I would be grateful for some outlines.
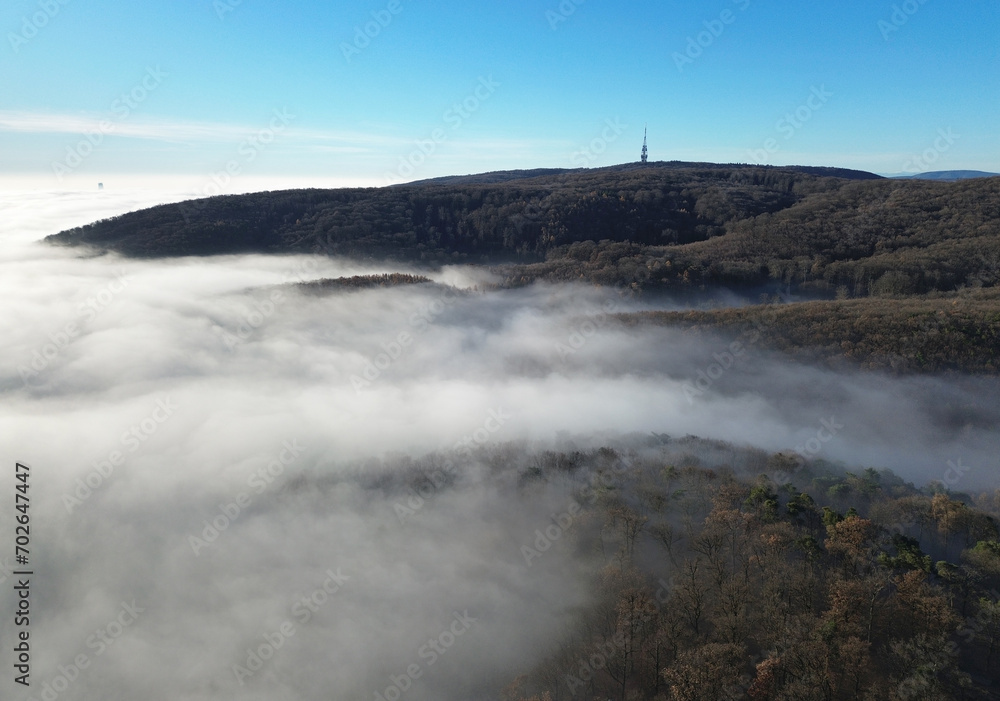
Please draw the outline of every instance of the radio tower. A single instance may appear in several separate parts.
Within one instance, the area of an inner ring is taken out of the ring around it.
[[[644,125],[644,138],[641,155],[641,162],[645,164],[647,161],[647,153],[646,132],[646,128]]]

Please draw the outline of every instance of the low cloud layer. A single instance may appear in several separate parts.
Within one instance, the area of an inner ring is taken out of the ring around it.
[[[775,451],[790,449],[850,465],[888,467],[919,483],[960,473],[954,489],[996,486],[1000,387],[991,379],[897,378],[800,366],[755,347],[729,365],[726,340],[695,340],[671,329],[626,329],[612,323],[608,313],[649,308],[607,290],[569,286],[481,293],[482,271],[451,267],[431,276],[441,284],[305,296],[288,282],[387,271],[383,266],[304,256],[249,256],[139,261],[38,245],[44,235],[121,211],[180,198],[169,195],[4,197],[0,284],[6,309],[0,320],[1,456],[31,464],[34,560],[33,687],[11,698],[41,698],[43,683],[55,683],[56,698],[243,699],[373,699],[396,683],[407,700],[487,698],[560,638],[584,594],[570,550],[554,551],[541,566],[526,568],[519,546],[565,505],[571,484],[514,499],[515,489],[475,460],[462,459],[461,478],[401,523],[399,508],[408,495],[380,487],[376,457],[403,470],[410,458],[508,442],[544,447],[575,437],[641,434],[697,435]],[[89,664],[60,688],[80,654]],[[274,655],[257,666],[252,656],[273,643]],[[15,605],[9,578],[0,594],[5,607]],[[4,533],[14,532],[9,508],[0,514]],[[15,484],[7,469],[2,488],[11,495]],[[0,657],[11,670],[9,648]]]

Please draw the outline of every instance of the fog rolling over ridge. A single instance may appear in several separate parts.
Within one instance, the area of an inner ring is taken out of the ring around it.
[[[416,665],[406,700],[496,698],[497,689],[558,642],[587,596],[577,551],[567,541],[528,567],[521,549],[566,508],[582,476],[524,491],[516,481],[521,465],[496,466],[527,449],[586,447],[657,434],[713,438],[771,451],[794,450],[851,466],[887,467],[918,483],[941,479],[963,465],[955,490],[996,484],[999,452],[1000,387],[994,378],[899,377],[799,365],[752,345],[732,358],[729,338],[695,338],[675,329],[620,327],[611,314],[671,306],[670,302],[633,301],[607,288],[542,285],[511,291],[478,291],[485,274],[477,268],[447,268],[431,276],[438,284],[309,295],[290,282],[406,270],[311,256],[230,256],[142,261],[43,246],[38,238],[113,213],[179,197],[144,198],[104,194],[102,200],[70,196],[4,197],[0,267],[5,312],[0,318],[1,453],[31,465],[36,580],[33,601],[36,687],[20,698],[40,698],[41,690],[84,654],[88,662],[57,698],[242,699],[373,699]],[[454,475],[416,502],[404,479],[414,460],[455,463]],[[272,658],[254,661],[248,652],[274,642]],[[1,528],[14,531],[10,509],[0,512]],[[15,594],[5,585],[0,600],[12,611]],[[0,657],[9,670],[13,654],[7,645]],[[14,625],[3,620],[3,638],[10,641]]]

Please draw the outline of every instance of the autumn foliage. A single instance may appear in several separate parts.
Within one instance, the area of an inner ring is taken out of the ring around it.
[[[975,508],[976,496],[910,486],[887,470],[853,473],[809,463],[790,480],[766,474],[750,479],[726,467],[664,466],[632,457],[616,482],[591,509],[592,523],[577,534],[579,548],[593,553],[593,605],[579,615],[579,625],[550,657],[517,679],[504,699],[711,701],[793,701],[955,699],[996,699],[1000,681],[1000,541],[992,494],[977,497],[987,510]]]

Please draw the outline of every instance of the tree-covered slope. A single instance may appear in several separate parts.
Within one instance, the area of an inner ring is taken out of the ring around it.
[[[832,366],[847,364],[868,369],[900,373],[957,371],[985,375],[1000,375],[1000,288],[921,296],[810,301],[790,304],[773,304],[681,312],[648,312],[618,315],[618,319],[628,325],[661,325],[679,328],[690,334],[717,334],[740,342],[741,353],[756,346],[780,351],[803,362],[819,361]]]
[[[161,256],[249,251],[298,251],[320,249],[331,254],[436,262],[451,261],[541,260],[554,247],[580,241],[627,241],[645,245],[669,245],[703,240],[725,233],[726,224],[789,208],[809,195],[841,187],[847,180],[785,169],[699,164],[652,164],[643,168],[616,168],[520,175],[504,180],[498,174],[475,183],[477,176],[387,188],[282,191],[218,197],[156,207],[97,222],[50,237],[52,243],[96,245],[132,256]],[[876,177],[857,172],[856,177]]]
[[[952,183],[917,181],[823,181],[827,189],[804,194],[792,205],[777,211],[728,220],[721,235],[675,245],[648,245],[612,240],[575,242],[548,250],[546,261],[506,269],[511,284],[538,280],[582,280],[598,284],[628,286],[638,290],[663,289],[701,289],[718,286],[742,287],[776,283],[822,296],[919,293],[954,290],[964,286],[994,286],[1000,279],[1000,178]]]
[[[589,170],[488,174],[377,189],[299,190],[216,197],[129,213],[48,237],[51,243],[92,246],[144,257],[252,252],[309,252],[431,265],[460,262],[501,265],[508,284],[571,280],[643,290],[757,286],[776,282],[820,296],[923,293],[995,284],[1000,276],[1000,178],[951,183],[881,179],[869,174],[823,169],[662,163]]]
[[[919,490],[888,470],[845,468],[789,452],[769,454],[722,443],[654,434],[647,443],[660,442],[659,451],[602,449],[520,457],[512,447],[494,453],[522,467],[521,493],[526,499],[552,484],[576,484],[569,511],[551,516],[554,525],[527,533],[521,549],[527,568],[541,576],[568,576],[556,570],[548,552],[570,552],[587,567],[591,603],[574,611],[575,620],[548,655],[512,676],[499,697],[505,701],[579,701],[597,699],[700,701],[978,700],[997,699],[1000,686],[1000,491],[975,495],[950,491],[941,481]],[[950,464],[942,478],[954,484],[962,469]]]

